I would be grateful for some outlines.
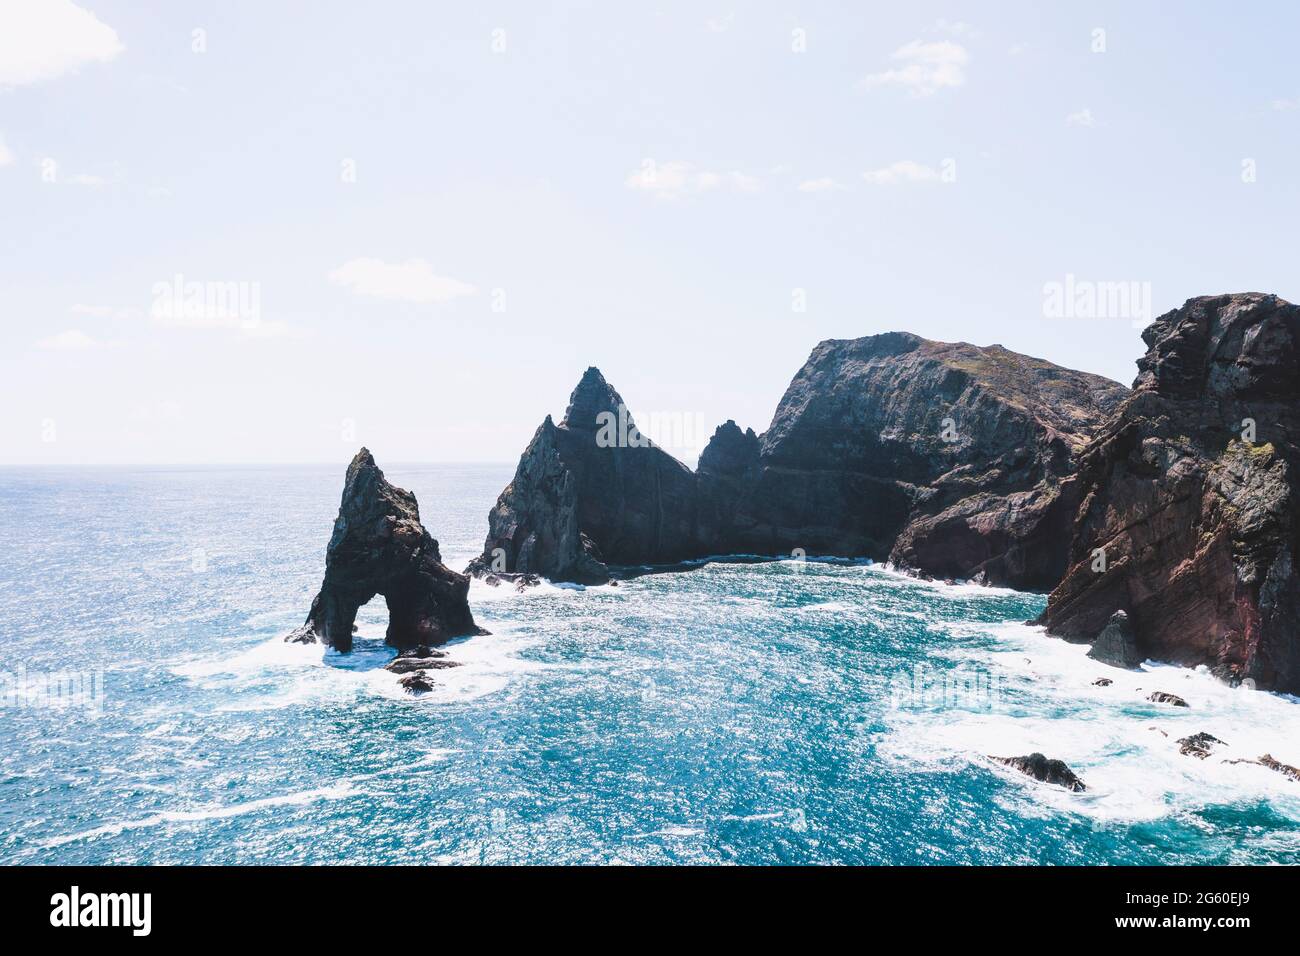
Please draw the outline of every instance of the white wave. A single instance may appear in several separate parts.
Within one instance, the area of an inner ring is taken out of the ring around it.
[[[74,842],[104,836],[115,836],[125,831],[166,825],[176,823],[186,823],[229,818],[258,812],[267,808],[307,804],[323,800],[338,800],[372,795],[345,783],[340,785],[261,799],[233,805],[213,806],[196,810],[166,811],[141,819],[111,823],[90,830],[49,839],[42,844],[46,849]]]
[[[1026,592],[1018,591],[1014,589],[963,581],[950,582],[933,579],[928,579],[908,570],[899,568],[891,563],[868,565],[869,570],[875,575],[913,584],[920,587],[954,596],[974,597],[987,596],[1025,596]]]
[[[1255,760],[1266,752],[1285,763],[1300,765],[1300,701],[1293,697],[1225,685],[1204,668],[1190,669],[1147,661],[1138,672],[1121,670],[1087,658],[1088,647],[1046,636],[1041,629],[1020,624],[949,624],[955,645],[936,652],[966,668],[983,668],[997,691],[931,710],[899,708],[886,714],[890,729],[879,751],[889,760],[940,770],[951,769],[954,759],[1004,775],[1021,787],[1017,810],[1032,813],[1036,805],[1087,815],[1095,820],[1141,820],[1188,813],[1207,806],[1245,804],[1263,799],[1292,819],[1300,820],[1300,786],[1273,770],[1236,760]],[[986,758],[1036,752],[1064,760],[1088,785],[1081,795],[1035,782]],[[1203,760],[1180,753],[1177,739],[1204,731],[1226,742]],[[1186,709],[1145,699],[1156,690],[1177,694],[1190,704]],[[995,648],[961,645],[976,634],[996,640]],[[1098,677],[1112,681],[1107,687],[1094,686]]]
[[[278,637],[266,640],[231,656],[211,656],[178,663],[171,672],[194,682],[202,689],[221,691],[228,699],[216,710],[235,713],[277,710],[308,702],[351,699],[360,694],[385,697],[394,700],[440,703],[469,700],[499,691],[518,675],[551,666],[521,658],[518,654],[538,640],[513,633],[508,625],[491,623],[492,635],[454,640],[442,648],[457,666],[430,672],[433,691],[411,696],[400,684],[400,676],[383,668],[395,655],[393,649],[373,641],[359,641],[348,654],[317,644],[288,644]]]

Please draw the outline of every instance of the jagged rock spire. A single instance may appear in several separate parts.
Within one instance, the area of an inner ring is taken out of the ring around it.
[[[399,649],[443,643],[453,637],[486,633],[474,623],[467,601],[469,579],[443,566],[438,543],[421,524],[415,495],[388,482],[367,448],[361,448],[348,467],[339,513],[327,548],[325,578],[304,624],[287,639],[302,642],[320,641],[341,651],[351,650],[353,626],[358,609],[377,595],[385,596],[390,616],[386,641]]]

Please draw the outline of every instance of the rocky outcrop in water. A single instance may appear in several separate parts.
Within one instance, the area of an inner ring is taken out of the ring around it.
[[[468,567],[471,574],[504,576],[535,574],[556,580],[598,585],[610,580],[607,563],[636,564],[675,562],[698,555],[695,476],[687,467],[642,436],[622,399],[596,368],[589,368],[572,394],[566,414],[558,426],[547,416],[522,456],[514,478],[489,514],[489,530],[483,554]]]
[[[1062,787],[1074,792],[1082,792],[1086,790],[1086,786],[1062,760],[1048,758],[1042,753],[1036,752],[1025,756],[1003,757],[990,756],[990,759],[1010,767],[1039,781]]]
[[[1178,739],[1179,750],[1181,754],[1192,756],[1202,760],[1207,758],[1215,748],[1226,745],[1224,741],[1206,732],[1199,732],[1193,735]]]
[[[1180,696],[1168,692],[1160,691],[1153,691],[1148,695],[1147,700],[1156,703],[1168,704],[1172,706],[1186,708],[1190,705]]]
[[[1061,481],[1073,467],[1074,457],[1127,392],[1119,384],[995,347],[936,343],[903,332],[820,343],[785,393],[770,428],[762,437],[729,421],[718,428],[693,472],[639,434],[619,395],[593,367],[582,377],[562,423],[543,422],[492,512],[484,552],[471,566],[471,573],[536,573],[554,579],[597,584],[609,579],[608,565],[660,564],[725,553],[829,555],[887,560],[929,574],[1045,591],[1064,573],[1069,523],[1077,503],[1061,494]]]
[[[1261,765],[1282,774],[1294,782],[1300,782],[1300,768],[1280,762],[1269,754],[1265,754],[1256,761]]]
[[[1050,633],[1078,641],[1095,639],[1118,609],[1126,612],[1142,656],[1191,665],[1205,664],[1227,681],[1253,679],[1259,687],[1300,694],[1300,579],[1294,566],[1300,537],[1297,490],[1300,432],[1300,309],[1272,295],[1250,293],[1197,298],[1161,317],[1142,333],[1148,348],[1131,396],[1079,458],[1078,474],[1066,494],[1080,502],[1070,530],[1069,570],[1051,595],[1042,620]]]
[[[1136,639],[1124,611],[1116,611],[1111,617],[1106,626],[1094,641],[1088,653],[1088,657],[1113,666],[1132,670],[1140,668],[1143,658],[1138,650]]]
[[[320,641],[341,651],[351,650],[356,612],[378,594],[385,598],[389,612],[386,642],[400,649],[440,644],[454,637],[488,633],[475,624],[467,602],[469,579],[443,566],[438,543],[421,524],[415,495],[388,482],[367,449],[362,448],[348,467],[339,513],[327,548],[325,577],[304,624],[286,639],[299,642]]]
[[[445,669],[460,666],[458,662],[450,660],[446,652],[434,649],[426,645],[419,645],[404,650],[385,665],[385,669],[398,674],[421,672],[431,669]]]

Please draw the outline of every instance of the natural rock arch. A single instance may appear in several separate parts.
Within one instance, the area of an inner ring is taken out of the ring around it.
[[[287,639],[300,642],[320,641],[344,652],[351,650],[356,612],[377,595],[384,596],[390,613],[386,642],[399,649],[441,644],[454,637],[488,633],[475,624],[467,602],[469,579],[443,566],[438,543],[420,523],[417,500],[412,493],[388,483],[368,449],[362,448],[349,465],[340,509],[327,550],[325,577],[304,624]]]

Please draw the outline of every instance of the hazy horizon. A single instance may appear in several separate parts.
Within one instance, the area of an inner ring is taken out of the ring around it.
[[[1143,349],[1138,326],[1198,295],[1259,290],[1295,301],[1292,223],[1300,209],[1300,97],[1288,46],[1300,11],[1186,7],[1176,14],[1106,2],[1075,11],[1014,2],[981,11],[949,4],[661,4],[649,9],[506,3],[479,10],[396,3],[362,13],[340,2],[298,9],[229,5],[0,0],[0,205],[5,211],[0,322],[0,465],[264,465],[345,462],[363,444],[382,462],[514,463],[545,414],[560,415],[584,368],[597,365],[634,411],[687,423],[693,449],[726,419],[763,433],[786,387],[816,342],[903,329],[934,340],[1003,347],[1131,385]]]

